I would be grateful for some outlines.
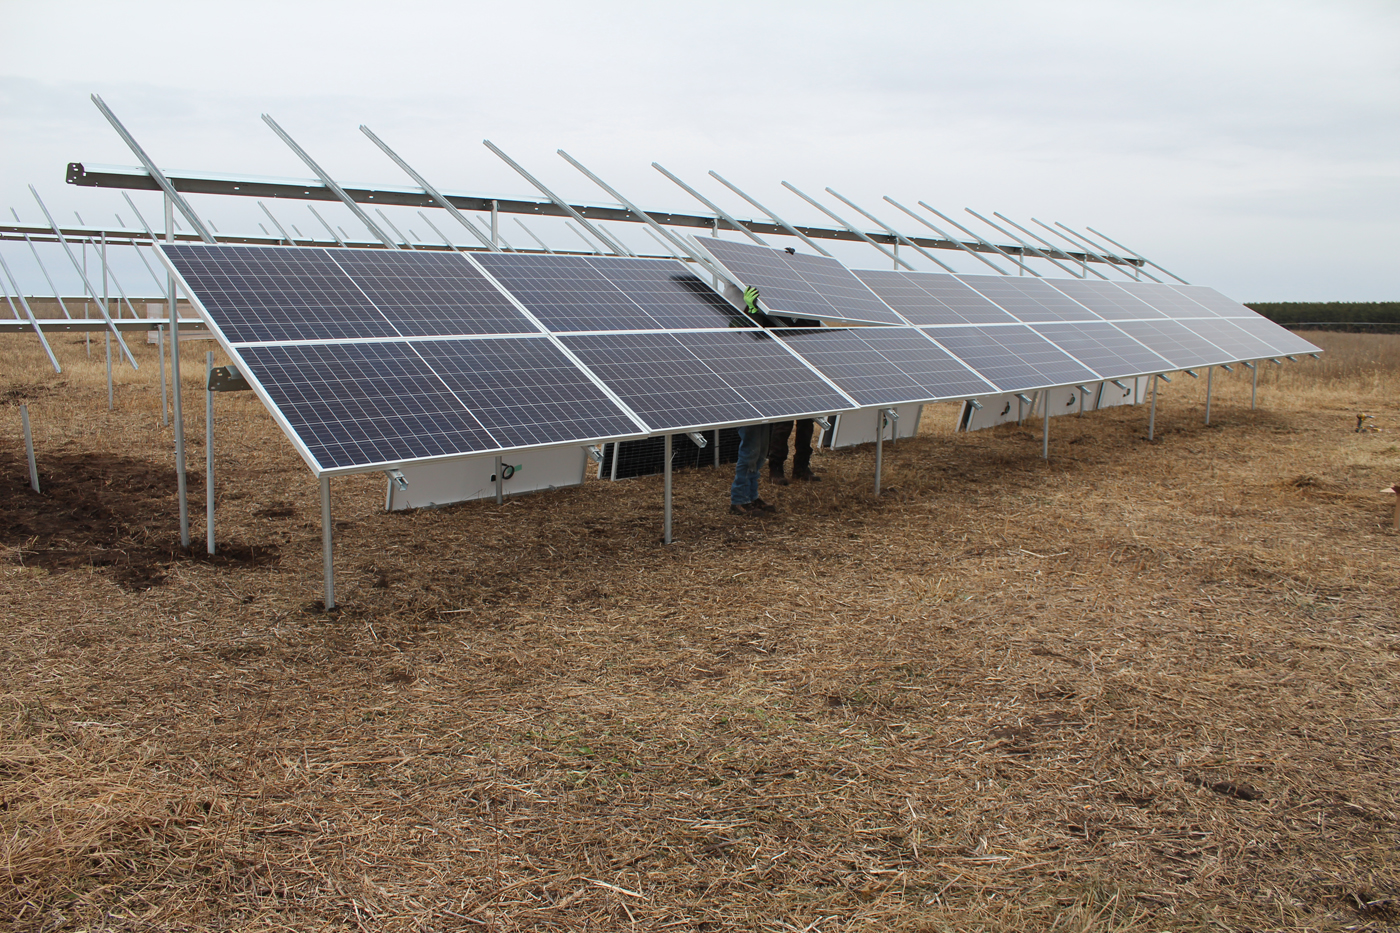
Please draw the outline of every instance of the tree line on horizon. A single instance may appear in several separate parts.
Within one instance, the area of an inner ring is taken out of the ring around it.
[[[1386,302],[1245,302],[1246,306],[1280,325],[1320,323],[1400,325],[1400,301]]]

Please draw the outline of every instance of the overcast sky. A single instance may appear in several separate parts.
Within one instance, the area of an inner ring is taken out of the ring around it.
[[[1400,2],[1303,2],[742,2],[361,3],[341,2],[114,3],[0,0],[0,207],[34,223],[42,218],[26,186],[33,182],[62,222],[112,223],[128,210],[119,193],[67,186],[67,162],[136,164],[88,97],[98,92],[162,168],[306,177],[310,173],[258,118],[267,111],[339,181],[406,185],[409,180],[356,130],[366,123],[440,189],[520,196],[534,191],[480,143],[488,137],[567,198],[607,202],[606,195],[554,154],[562,147],[645,208],[704,210],[649,166],[657,160],[742,218],[756,213],[705,175],[715,169],[793,222],[828,222],[779,183],[786,180],[849,214],[821,190],[831,186],[912,235],[919,226],[880,200],[926,201],[992,239],[1006,241],[963,213],[966,208],[1102,230],[1194,283],[1213,285],[1239,300],[1400,300]],[[256,232],[261,213],[245,198],[201,198],[195,207],[225,232]],[[873,248],[852,245],[838,255],[855,267],[887,267]],[[310,235],[317,224],[303,204],[281,203],[278,213]],[[326,217],[363,237],[347,211],[331,205]],[[132,195],[153,223],[160,215],[159,197]],[[414,213],[400,211],[394,222],[432,239]],[[563,248],[568,231],[539,228]],[[508,220],[505,237],[526,237]],[[652,245],[635,229],[630,243]]]

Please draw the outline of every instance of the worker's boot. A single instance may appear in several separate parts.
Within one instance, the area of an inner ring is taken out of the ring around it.
[[[795,468],[793,472],[793,479],[799,481],[813,482],[820,481],[820,477],[811,471],[810,467],[805,466],[799,469]]]
[[[784,486],[788,486],[789,482],[784,473],[784,468],[782,464],[770,465],[770,479],[775,485]]]

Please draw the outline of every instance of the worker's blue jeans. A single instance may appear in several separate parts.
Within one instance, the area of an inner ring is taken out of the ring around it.
[[[740,442],[735,472],[735,478],[731,488],[731,504],[743,505],[758,499],[758,487],[760,467],[767,457],[771,432],[771,424],[758,424],[738,428]]]

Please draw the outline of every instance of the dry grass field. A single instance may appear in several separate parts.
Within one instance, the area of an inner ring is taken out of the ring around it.
[[[141,372],[119,366],[116,411],[108,412],[100,341],[56,337],[64,375],[50,372],[34,337],[0,337],[0,924],[9,931],[321,930],[926,931],[1390,930],[1400,928],[1400,538],[1390,527],[1400,456],[1400,337],[1322,333],[1325,357],[1261,371],[1259,410],[1250,411],[1248,372],[1219,373],[1211,425],[1203,425],[1204,382],[1178,376],[1161,391],[1157,441],[1147,442],[1145,407],[1054,419],[1050,462],[1040,460],[1039,424],[959,436],[949,407],[930,408],[919,437],[886,448],[884,495],[871,496],[873,449],[817,454],[822,483],[771,491],[781,513],[763,521],[727,515],[727,470],[676,476],[676,544],[662,547],[660,477],[413,513],[384,514],[382,475],[334,481],[339,609],[322,610],[317,484],[249,395],[218,396],[218,558],[203,555],[203,342],[184,347],[195,553],[179,549],[171,431],[161,427],[154,352],[140,344]],[[17,403],[32,415],[44,493],[29,493]],[[1375,414],[1381,433],[1355,434],[1356,412]]]

